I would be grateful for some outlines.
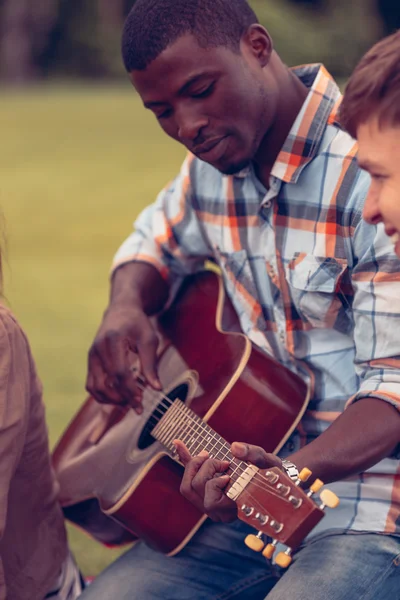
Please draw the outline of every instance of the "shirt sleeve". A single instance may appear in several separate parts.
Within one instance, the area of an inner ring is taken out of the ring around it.
[[[134,261],[145,262],[151,264],[157,268],[162,276],[172,284],[176,280],[196,271],[204,262],[208,258],[212,256],[212,252],[194,208],[195,204],[193,200],[195,191],[194,179],[195,163],[194,156],[189,154],[185,161],[177,178],[159,194],[154,204],[146,208],[139,216],[134,225],[134,232],[129,236],[116,253],[112,268],[112,273],[122,265]]]
[[[382,224],[372,227],[361,218],[361,207],[358,212],[358,222],[356,226],[353,241],[353,254],[355,254],[355,263],[352,270],[352,281],[354,292],[353,304],[355,356],[355,367],[360,382],[358,392],[349,400],[349,404],[366,397],[374,397],[390,403],[400,411],[400,259],[394,254],[393,244],[386,235]],[[361,201],[365,196],[367,190],[361,191]]]
[[[11,482],[23,450],[25,437],[27,406],[30,366],[25,338],[19,327],[9,315],[0,311],[0,540],[4,533],[7,519],[8,498]],[[0,554],[0,599],[5,591],[5,584],[2,559]]]

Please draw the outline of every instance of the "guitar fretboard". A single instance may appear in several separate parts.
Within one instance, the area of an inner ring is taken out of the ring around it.
[[[231,466],[229,472],[232,482],[235,482],[247,466],[247,464],[233,457],[230,451],[230,444],[181,401],[176,399],[152,431],[152,435],[159,441],[176,457],[176,452],[173,440],[178,439],[184,442],[190,453],[193,457],[199,454],[203,450],[207,451],[212,458],[216,458],[220,460],[227,460],[231,462]]]

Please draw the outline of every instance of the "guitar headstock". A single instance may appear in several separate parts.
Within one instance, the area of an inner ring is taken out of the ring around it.
[[[264,549],[263,553],[266,558],[271,558],[278,542],[285,544],[288,548],[285,553],[279,553],[275,560],[280,566],[287,567],[291,561],[290,555],[292,548],[296,548],[319,521],[323,518],[325,505],[334,509],[339,503],[337,496],[328,490],[323,490],[320,495],[322,503],[318,506],[312,497],[322,488],[323,483],[317,478],[308,491],[304,491],[300,486],[310,477],[311,473],[308,469],[303,469],[296,482],[291,479],[277,467],[260,469],[250,465],[243,474],[227,491],[227,495],[237,503],[238,509],[238,517],[256,529],[259,534],[246,537],[246,544],[254,550],[259,551]],[[264,548],[263,535],[273,538],[273,542]]]

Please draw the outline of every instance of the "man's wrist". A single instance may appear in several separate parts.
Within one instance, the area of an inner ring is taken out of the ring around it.
[[[165,305],[168,299],[169,287],[167,283],[162,277],[159,271],[152,265],[148,263],[133,261],[120,266],[114,272],[112,277],[110,301],[110,306],[135,306],[147,315],[150,316],[159,312]]]

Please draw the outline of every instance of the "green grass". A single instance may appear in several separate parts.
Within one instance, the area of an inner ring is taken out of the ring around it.
[[[5,272],[5,296],[29,336],[44,387],[51,444],[53,445],[85,397],[86,356],[107,302],[109,266],[114,252],[131,230],[132,221],[138,213],[176,173],[185,151],[167,138],[127,84],[122,88],[80,87],[39,88],[29,91],[10,92],[0,95],[0,206],[4,214],[7,245]],[[86,575],[95,575],[117,556],[117,552],[105,549],[79,532],[70,528],[70,541],[78,562]]]

